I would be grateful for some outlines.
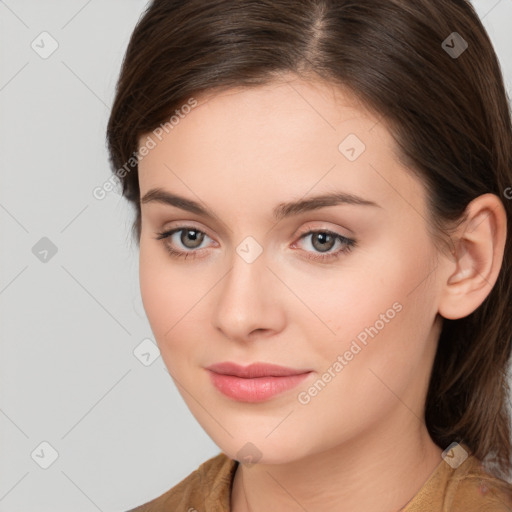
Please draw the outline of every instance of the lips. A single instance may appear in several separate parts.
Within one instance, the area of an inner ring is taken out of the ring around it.
[[[281,377],[304,374],[310,372],[310,369],[296,369],[268,363],[263,363],[257,362],[244,367],[232,362],[224,362],[209,366],[207,369],[218,374],[235,376],[242,378],[253,378],[274,376],[275,377]]]
[[[244,402],[262,402],[270,399],[295,387],[308,378],[312,371],[285,367],[266,363],[254,363],[245,367],[229,362],[224,362],[207,367],[212,384],[224,395],[234,400]]]

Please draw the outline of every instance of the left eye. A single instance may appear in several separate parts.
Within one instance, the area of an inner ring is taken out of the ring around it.
[[[327,230],[320,230],[316,231],[310,231],[301,235],[300,240],[311,237],[311,245],[315,251],[305,251],[307,254],[306,259],[324,261],[330,259],[335,259],[349,251],[356,245],[356,241],[345,237],[337,233]],[[164,240],[164,245],[167,251],[174,257],[197,257],[198,250],[205,239],[210,237],[205,233],[193,227],[181,227],[165,232],[157,233],[156,240]],[[181,250],[175,249],[176,241],[172,238],[180,232],[179,243],[188,250]],[[330,252],[337,242],[341,243],[341,248],[334,252]]]
[[[304,234],[299,238],[301,240],[311,236],[311,245],[315,250],[320,252],[320,254],[312,255],[310,251],[306,251],[308,254],[306,258],[320,261],[339,258],[342,254],[348,252],[356,245],[356,241],[343,236],[337,233],[327,230],[320,230],[316,231],[310,231]],[[342,245],[337,251],[329,252],[335,245],[337,241]]]

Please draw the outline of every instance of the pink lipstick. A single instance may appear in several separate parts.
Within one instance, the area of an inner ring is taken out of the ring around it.
[[[245,367],[229,362],[212,365],[206,368],[209,372],[213,385],[226,396],[238,401],[251,402],[259,402],[267,400],[276,395],[293,388],[305,379],[313,371],[309,369],[296,369],[265,363],[254,363]]]

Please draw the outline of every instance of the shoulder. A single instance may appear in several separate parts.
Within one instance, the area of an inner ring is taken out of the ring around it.
[[[473,455],[469,455],[470,451],[467,445],[457,444],[440,463],[419,491],[407,505],[403,512],[512,512],[512,485],[505,481],[494,476],[486,470],[480,460]]]
[[[480,460],[474,457],[469,457],[465,463],[464,463],[451,474],[446,491],[446,499],[449,510],[454,510],[463,509],[469,512],[510,512],[512,509],[512,484],[509,483],[488,473]]]
[[[200,466],[172,488],[153,500],[128,511],[129,512],[161,512],[171,510],[175,512],[194,512],[195,509],[202,512],[210,510],[223,511],[229,512],[229,503],[232,481],[238,462],[230,458],[222,452],[204,462]]]

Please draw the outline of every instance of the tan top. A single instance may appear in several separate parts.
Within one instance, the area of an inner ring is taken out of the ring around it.
[[[418,492],[406,505],[402,512],[512,512],[512,485],[486,473],[478,459],[471,455],[467,456],[462,462],[456,458],[460,456],[458,444],[439,464]],[[127,512],[230,512],[230,498],[233,479],[239,463],[222,452],[202,464],[194,471],[171,489],[155,499]]]

